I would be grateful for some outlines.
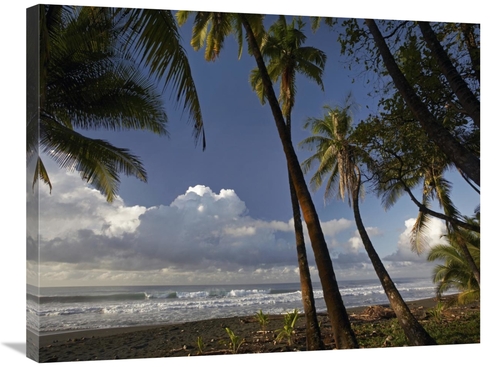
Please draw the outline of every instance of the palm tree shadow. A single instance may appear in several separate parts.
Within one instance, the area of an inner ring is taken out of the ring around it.
[[[11,343],[7,342],[2,344],[24,355],[26,355],[26,343],[18,342],[13,342]]]

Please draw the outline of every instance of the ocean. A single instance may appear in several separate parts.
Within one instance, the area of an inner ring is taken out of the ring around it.
[[[122,327],[174,323],[224,317],[253,315],[261,309],[264,313],[283,314],[296,308],[302,311],[300,285],[296,283],[279,284],[227,285],[213,286],[147,286],[49,287],[39,288],[27,285],[27,328],[41,335],[51,333],[77,330]],[[389,303],[378,280],[356,280],[354,281],[339,281],[339,285],[346,308]],[[429,278],[406,278],[393,280],[405,301],[434,297],[435,286]],[[317,312],[325,312],[326,308],[320,284],[314,282],[313,287]]]

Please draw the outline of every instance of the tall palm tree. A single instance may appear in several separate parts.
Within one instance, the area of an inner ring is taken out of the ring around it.
[[[304,75],[320,86],[323,91],[324,87],[322,77],[327,55],[322,51],[314,47],[302,46],[307,38],[303,31],[305,24],[301,19],[295,18],[287,25],[286,16],[279,16],[277,21],[271,25],[267,34],[263,37],[261,51],[264,59],[268,61],[266,66],[270,77],[273,82],[280,80],[279,95],[278,99],[281,103],[284,116],[288,125],[291,125],[291,113],[295,104],[296,86],[295,82],[297,73]],[[257,93],[262,103],[265,103],[266,97],[262,82],[262,78],[257,67],[251,71],[250,83]]]
[[[480,299],[480,287],[479,282],[470,267],[469,262],[462,249],[464,244],[468,249],[468,253],[473,259],[478,270],[480,266],[480,237],[477,232],[460,229],[450,230],[447,236],[448,244],[443,244],[432,247],[428,254],[428,261],[442,260],[444,263],[436,266],[433,272],[433,281],[437,284],[436,291],[438,298],[446,291],[452,289],[456,289],[460,292],[458,296],[454,301],[460,304],[463,304]],[[475,222],[479,222],[479,213],[475,218],[467,218],[468,221]]]
[[[165,136],[167,119],[160,96],[156,91],[155,85],[139,72],[138,64],[134,62],[133,55],[121,46],[125,32],[123,22],[126,14],[110,8],[51,6],[39,6],[40,36],[40,70],[39,113],[28,118],[27,137],[27,148],[28,160],[36,159],[37,163],[33,180],[33,185],[40,179],[52,188],[49,176],[40,157],[38,148],[52,158],[63,168],[78,171],[83,179],[99,190],[111,201],[116,197],[120,181],[119,173],[124,173],[146,181],[146,172],[139,158],[130,153],[128,149],[120,148],[100,139],[90,139],[76,130],[104,129],[115,130],[142,129]],[[184,87],[178,73],[174,75],[179,89],[178,99],[184,96],[188,107],[198,104],[192,95],[183,95]],[[197,131],[202,131],[201,115],[196,115],[191,108],[190,113],[194,115]],[[190,79],[190,75],[184,75],[184,79]],[[168,65],[163,65],[162,74]],[[136,30],[136,34],[141,34],[142,30]],[[39,134],[35,132],[39,123]]]
[[[322,75],[326,59],[326,55],[320,50],[313,47],[301,46],[306,38],[302,30],[305,23],[295,17],[288,25],[285,16],[279,16],[278,20],[272,24],[268,32],[263,38],[262,53],[267,62],[267,68],[270,78],[275,82],[280,81],[280,92],[279,97],[289,133],[291,138],[291,116],[293,107],[295,103],[296,87],[296,73],[302,73],[317,83],[323,89]],[[292,179],[289,172],[289,183],[292,206],[298,262],[304,310],[306,321],[306,341],[308,350],[316,350],[324,348],[321,337],[321,332],[318,324],[313,291],[306,250],[299,204]],[[250,82],[263,104],[265,103],[265,95],[262,84],[262,79],[259,71],[256,67],[251,73]]]
[[[286,125],[282,110],[274,91],[273,84],[266,67],[260,48],[263,31],[263,15],[224,13],[196,13],[191,42],[195,49],[201,48],[205,39],[207,40],[206,58],[211,59],[210,55],[218,56],[225,37],[231,33],[235,34],[242,51],[243,29],[246,36],[249,52],[255,59],[257,66],[262,78],[263,91],[271,109],[286,158],[288,167],[310,237],[327,308],[332,327],[337,348],[341,349],[352,348],[357,348],[358,344],[350,323],[347,312],[343,303],[328,249],[316,211],[291,140],[289,130]],[[181,25],[186,21],[190,12],[178,12],[177,17]],[[232,30],[228,31],[228,25],[232,25]],[[224,27],[219,31],[219,26]]]
[[[471,118],[476,126],[480,128],[480,102],[469,88],[466,82],[462,77],[453,64],[449,56],[443,48],[429,22],[420,21],[418,23],[424,39],[433,56],[436,60],[442,73],[445,77],[466,112]]]
[[[343,109],[326,107],[326,113],[321,119],[311,118],[307,120],[305,127],[310,128],[313,135],[303,140],[298,146],[314,150],[314,154],[303,162],[304,172],[310,171],[311,167],[318,162],[318,168],[311,178],[311,185],[314,191],[321,187],[326,178],[325,200],[333,197],[335,193],[343,201],[347,195],[349,207],[352,204],[356,225],[365,248],[397,318],[408,340],[411,345],[432,345],[436,343],[418,322],[404,301],[385,268],[370,239],[362,221],[359,206],[360,195],[362,187],[361,178],[361,173],[358,163],[357,148],[349,142],[349,138],[352,128],[352,117],[350,113],[351,109],[349,105]]]
[[[480,186],[480,159],[475,153],[471,151],[453,136],[446,128],[429,110],[425,104],[419,97],[397,64],[387,44],[374,19],[365,19],[365,23],[368,28],[379,51],[384,64],[396,87],[429,138],[437,144],[442,151],[456,166],[461,171],[478,186]],[[474,104],[470,109],[476,111],[477,105]],[[479,125],[479,119],[476,124]]]

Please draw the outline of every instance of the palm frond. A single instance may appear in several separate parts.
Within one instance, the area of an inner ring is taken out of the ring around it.
[[[401,197],[406,194],[405,190],[403,185],[399,182],[388,182],[383,185],[377,185],[377,193],[380,198],[382,203],[385,210],[389,210],[399,199]],[[381,182],[379,179],[379,183]]]
[[[430,220],[430,216],[426,213],[420,210],[417,217],[411,232],[410,239],[410,244],[412,251],[413,251],[420,255],[429,244],[428,229],[428,224]],[[424,193],[422,201],[422,205],[429,207],[429,202],[428,196]]]
[[[326,25],[331,28],[332,27],[338,22],[338,18],[327,17],[323,17],[313,16],[315,17],[310,17],[311,25],[311,29],[315,32],[318,30],[322,22]]]
[[[182,105],[183,110],[188,110],[190,119],[193,123],[193,135],[196,142],[202,141],[203,150],[206,145],[203,118],[196,88],[191,72],[190,65],[185,51],[182,45],[180,36],[175,19],[171,11],[167,10],[127,9],[123,10],[127,21],[125,28],[129,33],[124,43],[124,48],[134,56],[139,57],[142,65],[149,69],[149,76],[155,76],[157,81],[163,81],[164,89],[170,86],[177,102]]]
[[[284,115],[290,120],[291,112],[295,104],[296,86],[296,74],[300,73],[313,80],[323,89],[322,74],[324,68],[326,56],[322,51],[309,47],[302,47],[301,44],[306,40],[306,36],[302,31],[304,24],[300,19],[294,19],[288,24],[285,16],[279,16],[277,20],[271,25],[268,32],[262,37],[261,48],[261,52],[266,62],[266,66],[269,76],[273,82],[280,82],[278,99],[280,103]],[[252,87],[258,95],[262,103],[266,102],[263,96],[262,83],[259,79],[260,76],[255,68],[251,73],[250,79]],[[257,21],[257,26],[261,32],[262,21]]]
[[[47,171],[43,163],[42,159],[38,156],[35,171],[32,184],[32,189],[34,189],[35,185],[37,182],[39,180],[48,185],[51,193],[52,191],[52,185]]]
[[[454,204],[451,199],[451,192],[452,186],[451,182],[447,180],[441,175],[434,178],[435,187],[434,187],[439,204],[443,209],[445,214],[448,216],[459,219],[462,219],[462,216]]]
[[[160,95],[146,76],[139,73],[137,64],[128,49],[119,42],[129,42],[131,37],[122,36],[127,29],[132,33],[138,29],[126,28],[134,24],[128,16],[130,11],[98,7],[48,6],[42,7],[41,46],[42,74],[41,81],[39,121],[33,116],[28,124],[27,135],[28,158],[38,154],[38,144],[64,168],[81,170],[82,177],[101,190],[110,201],[116,196],[120,173],[132,174],[142,180],[146,179],[145,171],[139,160],[125,149],[117,148],[103,141],[85,138],[74,129],[137,129],[146,130],[165,136],[167,118]],[[41,180],[52,188],[48,174],[39,156],[34,182]],[[140,42],[134,44],[140,48]]]
[[[325,186],[324,201],[325,204],[329,202],[335,195],[337,192],[337,197],[344,201],[343,192],[337,191],[337,188],[341,185],[339,184],[340,178],[338,172],[338,164],[334,162],[334,165],[329,176]],[[316,184],[316,189],[320,187],[321,185]],[[350,201],[349,204],[350,206]]]
[[[462,262],[462,258],[460,254],[456,248],[450,245],[441,244],[432,247],[428,254],[427,259],[430,262],[438,260],[445,260],[451,263],[458,263]]]
[[[436,285],[436,293],[439,297],[445,292],[454,289],[458,290],[460,293],[455,301],[459,303],[466,303],[474,300],[478,300],[480,295],[480,290],[478,282],[465,257],[462,252],[461,248],[456,241],[458,237],[448,234],[449,243],[445,245],[443,244],[432,247],[427,256],[427,261],[439,261],[443,263],[436,265],[433,271],[433,280]],[[479,270],[480,264],[480,250],[476,243],[468,243],[467,248]]]
[[[74,71],[75,75],[83,75],[78,83],[72,83],[68,78],[69,72],[59,77],[55,72],[49,78],[49,91],[44,113],[52,115],[56,119],[67,126],[82,129],[99,129],[116,130],[133,129],[150,131],[159,135],[165,135],[167,118],[159,94],[157,94],[153,85],[148,83],[147,79],[129,66],[118,63],[111,64],[111,60],[110,64],[95,76],[82,70]],[[68,71],[68,67],[63,69]]]
[[[146,183],[147,179],[146,172],[139,158],[129,153],[128,149],[118,148],[105,141],[98,139],[91,139],[80,134],[59,124],[45,120],[42,124],[42,131],[40,143],[43,150],[47,155],[56,161],[61,168],[78,171],[83,179],[106,196],[107,201],[111,202],[117,194],[120,181],[119,174],[132,175]]]
[[[264,88],[262,81],[262,78],[258,68],[255,68],[251,71],[249,81],[252,88],[256,93],[262,105],[266,104],[266,100]]]
[[[311,179],[310,184],[313,190],[317,190],[323,183],[325,178],[328,177],[326,185],[324,198],[325,202],[332,198],[336,192],[338,198],[343,200],[347,197],[349,206],[352,204],[352,195],[356,187],[358,177],[356,173],[357,161],[357,150],[349,143],[349,135],[351,131],[352,118],[350,112],[339,108],[334,109],[325,105],[323,118],[308,118],[305,123],[304,127],[310,129],[313,135],[304,139],[299,143],[299,147],[313,151],[313,155],[302,163],[302,167],[305,172],[309,171],[313,163],[318,162],[319,166]]]
[[[480,300],[480,291],[477,289],[468,289],[458,294],[457,299],[457,304],[460,305],[468,304],[476,301]]]

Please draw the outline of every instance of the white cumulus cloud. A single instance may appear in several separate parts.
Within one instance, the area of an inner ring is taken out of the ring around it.
[[[403,262],[410,261],[425,262],[426,258],[425,253],[419,256],[411,250],[411,246],[410,241],[412,229],[416,220],[414,217],[405,221],[405,228],[404,232],[400,234],[397,246],[397,252],[384,258],[394,262]],[[446,243],[446,239],[442,235],[446,234],[446,227],[443,221],[432,216],[427,224],[427,228],[425,233],[427,238],[428,246],[426,250],[438,244],[442,244]]]
[[[29,277],[36,273],[34,260],[40,260],[40,269],[44,283],[81,280],[85,282],[103,281],[114,282],[152,282],[170,279],[201,281],[235,281],[239,279],[247,281],[249,276],[254,276],[255,281],[278,281],[297,281],[297,262],[293,221],[267,221],[251,218],[245,204],[232,189],[225,189],[215,192],[208,186],[198,185],[188,188],[185,193],[179,195],[168,205],[160,205],[147,208],[143,206],[127,206],[119,196],[111,205],[99,192],[85,185],[77,174],[56,170],[50,175],[55,189],[51,195],[43,186],[40,191],[40,252],[34,239],[28,240]],[[329,244],[336,244],[335,236],[352,226],[352,221],[341,219],[322,223],[326,239]],[[314,266],[312,252],[309,247],[310,263]],[[305,228],[306,241],[309,242]]]
[[[46,285],[71,283],[75,284],[115,283],[126,284],[178,282],[199,282],[298,281],[298,276],[293,219],[287,221],[254,219],[250,214],[244,202],[233,189],[223,189],[217,192],[202,184],[189,187],[169,204],[149,207],[128,205],[119,197],[111,204],[97,191],[85,185],[77,174],[56,170],[50,175],[54,186],[52,194],[42,185],[40,192],[40,242],[30,237],[27,242],[28,263],[27,276],[29,280],[35,279],[39,271]],[[355,227],[353,221],[341,218],[321,222],[324,236],[331,253],[336,272],[343,277],[374,277],[373,269],[357,231],[349,238],[339,240]],[[410,250],[409,235],[415,219],[405,221],[405,231],[400,234],[396,252],[383,258],[387,270],[394,276],[415,266],[427,266],[425,256],[418,256]],[[444,241],[445,226],[440,220],[431,219],[427,233],[431,246]],[[310,266],[316,269],[306,225],[302,223],[304,231]],[[379,228],[367,226],[367,232],[372,239],[383,235]]]

